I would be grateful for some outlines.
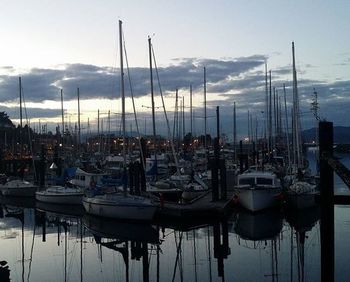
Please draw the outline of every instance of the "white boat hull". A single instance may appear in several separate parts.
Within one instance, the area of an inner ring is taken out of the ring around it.
[[[62,186],[50,186],[45,190],[36,192],[35,196],[37,200],[42,202],[58,204],[73,205],[77,205],[82,204],[82,199],[84,195],[83,191],[79,189],[74,188],[70,188]]]
[[[46,191],[41,191],[43,192],[36,192],[35,196],[38,201],[42,202],[60,204],[73,205],[77,205],[82,204],[82,199],[84,195],[85,194],[80,193],[68,195],[60,194],[49,194],[44,192]]]
[[[263,189],[247,188],[245,189],[238,189],[238,195],[239,203],[246,209],[254,212],[257,211],[272,207],[277,204],[277,198],[280,192],[280,189],[273,188],[267,189]]]
[[[149,203],[132,203],[132,201],[127,201],[123,202],[123,200],[109,200],[103,197],[97,197],[90,198],[83,198],[83,205],[86,212],[90,214],[103,217],[124,219],[143,220],[152,220],[158,207]]]

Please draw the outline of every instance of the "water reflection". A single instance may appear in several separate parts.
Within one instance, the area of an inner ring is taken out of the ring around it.
[[[289,224],[291,229],[291,252],[291,262],[290,281],[310,281],[305,279],[305,261],[306,257],[305,248],[308,244],[308,234],[311,234],[312,229],[316,224],[320,218],[320,210],[318,206],[302,210],[289,210],[286,216],[286,220]],[[296,277],[294,276],[296,271]]]
[[[257,213],[251,213],[247,211],[242,211],[237,214],[236,219],[234,231],[243,239],[254,241],[266,240],[275,239],[279,234],[282,229],[283,221],[282,214],[273,210],[268,210]]]
[[[243,211],[237,211],[227,219],[211,221],[193,222],[189,220],[178,222],[171,221],[142,224],[134,222],[107,220],[85,214],[78,209],[68,206],[45,205],[39,204],[34,209],[27,201],[1,200],[0,217],[1,246],[0,269],[0,281],[159,281],[314,281],[318,281],[320,276],[319,249],[319,209],[312,209],[302,213],[292,212],[284,214],[278,210],[268,210],[264,212],[253,214]]]

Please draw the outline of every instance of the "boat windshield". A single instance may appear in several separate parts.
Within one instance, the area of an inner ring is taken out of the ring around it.
[[[272,185],[273,183],[273,179],[269,178],[264,178],[258,177],[257,180],[257,185]]]
[[[239,185],[255,185],[255,178],[249,177],[251,178],[241,178],[239,181]]]

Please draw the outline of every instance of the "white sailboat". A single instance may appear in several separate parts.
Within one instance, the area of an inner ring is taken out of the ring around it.
[[[0,185],[0,192],[5,196],[28,197],[34,196],[34,195],[38,188],[38,186],[25,180],[15,179],[16,180],[11,180],[2,185]]]
[[[158,207],[154,204],[151,199],[140,196],[134,196],[127,193],[126,188],[126,183],[123,183],[124,193],[121,193],[100,195],[93,197],[87,197],[83,198],[83,204],[84,208],[87,213],[103,217],[124,219],[147,220],[152,220]],[[124,81],[123,58],[123,47],[122,21],[119,21],[120,61],[121,78],[122,114],[123,138],[123,173],[126,174],[126,156],[125,123],[125,104]]]
[[[152,220],[158,207],[150,199],[140,196],[128,195],[130,194],[125,195],[122,193],[114,193],[112,194],[99,195],[94,197],[87,197],[83,198],[83,205],[86,212],[90,214],[103,217],[123,219],[148,220]]]
[[[295,62],[295,57],[294,42],[292,42],[293,70],[293,120],[292,122],[293,126],[292,130],[293,144],[293,164],[289,169],[290,175],[287,175],[286,180],[288,186],[286,191],[286,195],[287,205],[292,208],[307,208],[316,205],[316,196],[317,192],[315,184],[308,183],[304,178],[304,172],[305,168],[302,153],[300,117],[299,100],[298,96],[297,79],[296,69]]]
[[[3,196],[28,197],[30,197],[34,196],[35,192],[38,188],[38,186],[23,179],[15,179],[9,181],[2,185],[0,185],[0,192],[1,192]],[[20,107],[20,140],[21,146],[20,157],[22,158],[23,149],[22,146],[22,132],[23,128],[22,121],[22,88],[21,77],[19,77],[19,85]]]
[[[45,190],[43,191],[39,191],[35,192],[35,196],[36,200],[41,202],[58,204],[73,205],[78,205],[82,204],[82,199],[84,195],[84,193],[81,189],[77,188],[72,188],[61,186],[55,185],[49,187]]]

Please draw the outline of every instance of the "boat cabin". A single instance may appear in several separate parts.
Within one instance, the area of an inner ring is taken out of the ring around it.
[[[238,176],[238,186],[244,186],[248,185],[253,187],[254,186],[262,186],[266,187],[267,186],[274,187],[279,185],[279,181],[276,175],[271,173],[245,173],[247,174],[242,174]]]
[[[101,181],[102,178],[106,175],[105,173],[97,172],[87,172],[79,168],[78,168],[74,177],[70,182],[75,186],[82,188],[87,188],[92,187]]]

